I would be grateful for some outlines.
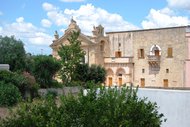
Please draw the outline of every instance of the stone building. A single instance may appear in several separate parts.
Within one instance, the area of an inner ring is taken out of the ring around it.
[[[148,29],[142,30],[124,31],[108,32],[104,36],[104,28],[100,25],[96,27],[93,27],[92,36],[84,35],[81,31],[79,38],[78,38],[81,42],[81,47],[86,53],[85,58],[85,62],[90,65],[95,64],[104,66],[107,71],[107,75],[105,85],[110,86],[116,85],[120,86],[124,84],[131,85],[129,84],[138,85],[141,87],[190,87],[190,27],[186,26],[174,27],[166,28]],[[58,33],[55,31],[55,39],[50,46],[53,50],[52,56],[59,58],[57,51],[61,44],[69,44],[67,39],[73,30],[76,31],[80,31],[80,29],[76,22],[72,19],[68,27],[63,36],[59,37]]]

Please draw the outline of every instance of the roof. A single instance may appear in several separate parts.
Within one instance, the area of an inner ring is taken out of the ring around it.
[[[178,26],[174,27],[170,27],[158,28],[144,29],[133,30],[123,31],[118,31],[106,32],[106,34],[110,34],[119,33],[134,32],[147,31],[156,30],[169,29],[183,28],[190,27],[190,26]]]

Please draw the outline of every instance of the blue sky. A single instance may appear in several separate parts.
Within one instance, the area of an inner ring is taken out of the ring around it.
[[[90,35],[92,29],[94,25],[96,26],[100,24],[105,27],[106,32],[114,31],[118,31],[140,29],[144,29],[166,27],[186,25],[190,25],[190,0],[2,0],[0,6],[0,35],[5,36],[9,36],[14,35],[17,39],[21,39],[25,46],[26,51],[35,54],[51,54],[51,48],[48,46],[52,43],[54,32],[56,29],[61,37],[69,24],[72,17],[76,20],[83,33]]]

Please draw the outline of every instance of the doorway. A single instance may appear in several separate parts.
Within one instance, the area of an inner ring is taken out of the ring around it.
[[[145,79],[143,78],[141,78],[141,82],[140,87],[144,88],[145,86]]]
[[[119,86],[122,86],[122,77],[119,77]]]
[[[108,80],[108,86],[112,86],[112,77],[109,77]]]
[[[164,79],[163,82],[165,84],[163,84],[166,89],[168,86],[168,79]]]

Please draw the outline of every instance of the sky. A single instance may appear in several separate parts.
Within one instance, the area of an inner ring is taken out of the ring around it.
[[[5,36],[10,36],[14,35],[16,39],[21,39],[24,45],[26,52],[36,55],[37,54],[44,54],[48,55],[53,52],[49,46],[54,38],[54,33],[56,29],[61,37],[67,28],[72,17],[76,21],[80,28],[82,33],[90,35],[93,28],[93,26],[97,26],[100,24],[105,28],[105,32],[118,31],[123,31],[141,29],[160,28],[165,27],[169,27],[190,25],[190,0],[1,0],[0,9],[0,35]]]

